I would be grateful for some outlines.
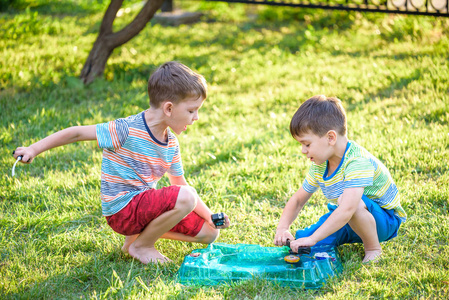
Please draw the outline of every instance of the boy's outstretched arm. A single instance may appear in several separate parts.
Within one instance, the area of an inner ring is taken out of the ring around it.
[[[45,151],[56,147],[68,144],[79,141],[90,140],[96,140],[96,125],[90,125],[86,126],[76,126],[67,128],[52,134],[37,142],[27,147],[19,147],[14,151],[13,155],[16,160],[18,156],[22,156],[21,163],[31,163],[36,156]]]
[[[307,202],[310,198],[312,194],[307,192],[301,187],[288,201],[284,209],[278,224],[274,240],[274,244],[279,246],[286,245],[286,241],[289,239],[293,241],[295,239],[290,232],[289,229],[291,225],[296,218],[303,207]]]
[[[194,210],[197,214],[201,217],[213,228],[224,229],[230,226],[230,222],[229,218],[225,213],[225,222],[223,225],[216,227],[214,223],[212,221],[211,216],[213,213],[208,207],[201,199],[197,193],[195,192],[197,196],[197,204]],[[171,184],[174,185],[189,185],[186,181],[184,176],[172,176],[168,174],[169,179]]]
[[[309,247],[314,246],[317,242],[322,240],[335,232],[347,224],[350,220],[356,211],[359,204],[362,199],[364,188],[346,188],[339,199],[339,205],[324,223],[309,237],[301,238],[294,241],[290,244],[292,250],[297,251],[298,247]]]

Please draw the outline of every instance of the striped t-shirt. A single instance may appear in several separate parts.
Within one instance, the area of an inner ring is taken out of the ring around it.
[[[364,187],[364,192],[363,194],[378,204],[383,208],[389,210],[393,209],[395,214],[404,222],[407,216],[400,203],[400,198],[398,190],[387,168],[376,158],[365,149],[351,140],[347,145],[344,156],[336,170],[329,176],[327,176],[328,170],[327,162],[320,165],[312,164],[302,186],[305,191],[309,193],[314,193],[320,187],[324,195],[331,204],[337,206],[337,200],[346,188]]]
[[[103,149],[103,154],[101,174],[101,190],[102,210],[103,216],[109,216],[118,212],[126,206],[134,196],[146,190],[155,188],[159,179],[167,172],[174,176],[184,175],[178,141],[175,135],[167,128],[168,138],[166,142],[159,141],[154,137],[145,121],[145,112],[136,115],[96,125],[96,133],[98,146]]]

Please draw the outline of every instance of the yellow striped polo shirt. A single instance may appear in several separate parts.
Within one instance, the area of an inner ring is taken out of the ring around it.
[[[338,167],[330,176],[326,176],[328,172],[328,162],[318,165],[313,162],[303,183],[303,189],[310,193],[314,193],[319,187],[330,203],[336,206],[338,199],[343,192],[345,188],[364,187],[364,195],[371,199],[384,209],[389,210],[393,209],[395,214],[404,222],[407,216],[400,203],[400,197],[399,192],[388,170],[382,162],[371,154],[365,149],[353,141],[349,141],[346,148],[345,153]]]

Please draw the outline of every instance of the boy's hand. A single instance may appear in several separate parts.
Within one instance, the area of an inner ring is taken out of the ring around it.
[[[288,230],[278,232],[277,230],[274,240],[274,244],[278,246],[281,246],[286,245],[288,239],[289,240],[294,240],[294,239],[293,235]]]
[[[224,229],[230,226],[230,221],[228,216],[224,213],[223,213],[225,220],[224,224],[220,226],[217,226],[213,223],[211,218],[210,218],[207,220],[206,220],[208,223],[212,228],[220,229]]]
[[[290,242],[290,247],[294,252],[298,252],[298,248],[303,247],[311,247],[313,246],[318,242],[313,239],[314,238],[308,237],[304,237],[306,238],[300,238],[296,240]]]
[[[13,151],[13,155],[16,160],[18,158],[16,157],[22,156],[21,162],[24,163],[31,163],[36,155],[34,151],[31,147],[18,147],[17,149]]]

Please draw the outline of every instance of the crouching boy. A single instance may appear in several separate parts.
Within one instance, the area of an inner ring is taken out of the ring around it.
[[[111,228],[115,231],[126,236],[122,250],[145,264],[152,262],[165,262],[170,260],[156,250],[155,243],[160,238],[202,243],[211,243],[218,237],[218,230],[230,226],[229,218],[225,215],[225,224],[216,228],[211,219],[212,212],[199,197],[194,188],[188,186],[185,179],[177,137],[171,131],[179,135],[198,119],[198,112],[207,96],[207,87],[204,77],[194,72],[183,64],[176,62],[168,62],[159,67],[149,79],[148,88],[150,103],[149,109],[132,116],[96,125],[70,127],[55,133],[27,147],[18,147],[13,154],[15,158],[22,156],[22,163],[31,163],[38,154],[55,147],[79,141],[96,140],[103,153],[101,176],[101,190],[102,212]],[[156,189],[157,182],[167,172],[171,186]]]
[[[383,163],[354,141],[348,140],[346,133],[347,129],[346,115],[340,100],[336,98],[329,98],[321,95],[312,97],[302,104],[292,118],[290,125],[291,134],[301,145],[302,153],[312,162],[301,188],[288,200],[281,216],[276,232],[274,241],[275,245],[285,245],[287,240],[291,240],[291,248],[296,251],[300,247],[328,244],[336,246],[347,243],[363,243],[365,254],[363,262],[367,262],[378,259],[382,252],[380,242],[386,241],[395,237],[402,222],[406,221],[406,214],[401,206],[399,192],[389,172]],[[320,218],[317,223],[296,232],[296,241],[289,231],[290,226],[313,193],[320,188],[327,199],[329,212]]]

